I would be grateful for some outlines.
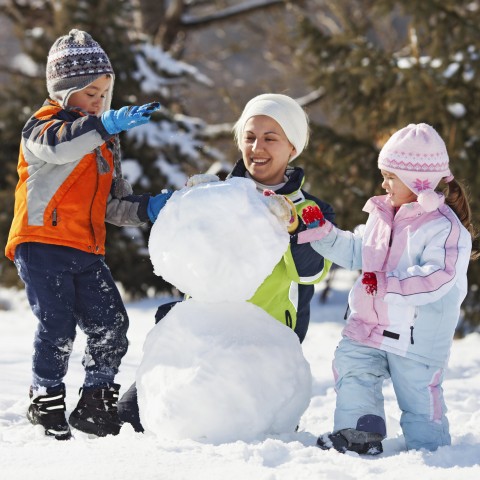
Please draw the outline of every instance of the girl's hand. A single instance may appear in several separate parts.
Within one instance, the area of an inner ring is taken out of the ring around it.
[[[378,285],[377,278],[375,272],[365,272],[364,271],[363,276],[361,281],[365,288],[367,294],[373,296],[377,294]]]
[[[322,227],[325,223],[325,219],[323,213],[319,207],[316,205],[314,206],[308,206],[303,209],[301,214],[303,222],[304,222],[308,230],[310,228]]]

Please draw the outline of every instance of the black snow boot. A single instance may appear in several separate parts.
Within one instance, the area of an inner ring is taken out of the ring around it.
[[[359,454],[372,455],[376,455],[383,452],[382,442],[383,434],[361,431],[351,428],[339,430],[338,432],[322,435],[317,440],[317,446],[324,450],[327,450],[333,448],[341,453],[345,453],[347,451],[352,451]]]
[[[34,394],[31,386],[29,394],[31,402],[27,412],[27,419],[34,425],[41,425],[45,430],[45,435],[52,436],[58,440],[69,440],[72,436],[70,428],[65,416],[66,407],[65,406],[65,386],[63,383],[57,386],[46,388],[46,394],[42,395]]]
[[[89,434],[93,434],[102,437],[108,435],[117,435],[123,422],[120,420],[117,409],[120,385],[112,383],[112,384],[80,389],[81,396],[76,407],[72,412],[69,418],[69,422],[72,427]]]

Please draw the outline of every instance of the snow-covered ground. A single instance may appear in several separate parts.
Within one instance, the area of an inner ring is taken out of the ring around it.
[[[10,308],[0,311],[0,470],[4,479],[15,480],[38,478],[113,478],[117,480],[146,479],[244,480],[349,479],[446,479],[478,480],[480,476],[480,334],[473,334],[455,342],[444,386],[451,427],[452,446],[440,448],[437,452],[405,451],[399,423],[399,412],[391,384],[385,386],[388,437],[384,442],[384,453],[376,457],[361,457],[355,454],[342,455],[333,451],[323,451],[315,447],[316,436],[332,428],[335,399],[330,364],[342,327],[347,292],[352,280],[352,275],[339,269],[336,274],[332,292],[326,304],[320,304],[319,290],[312,303],[312,321],[303,349],[313,374],[313,394],[310,405],[302,418],[298,432],[263,438],[247,443],[241,441],[217,445],[199,443],[189,440],[176,441],[162,440],[152,435],[135,433],[129,425],[122,426],[120,436],[94,439],[76,431],[74,441],[60,442],[45,437],[40,427],[32,427],[24,417],[27,408],[32,338],[36,323],[22,291],[0,289],[0,304]],[[127,304],[131,322],[129,337],[130,347],[117,378],[124,392],[132,382],[142,357],[142,347],[146,334],[153,327],[156,307],[170,298],[157,298]],[[75,344],[66,381],[68,411],[74,408],[83,378],[81,363],[84,338],[80,333]]]

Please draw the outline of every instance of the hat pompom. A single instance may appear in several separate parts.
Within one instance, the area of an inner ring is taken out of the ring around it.
[[[437,209],[441,204],[441,197],[438,193],[431,189],[420,192],[418,196],[417,200],[421,207],[427,212],[431,212]]]

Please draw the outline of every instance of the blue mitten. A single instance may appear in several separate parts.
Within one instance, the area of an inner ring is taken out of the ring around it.
[[[105,128],[109,134],[113,135],[121,132],[149,122],[152,113],[160,108],[160,102],[153,102],[142,106],[127,106],[123,107],[118,110],[108,110],[101,115],[101,120]]]
[[[147,208],[147,213],[152,223],[154,223],[156,220],[160,211],[165,205],[174,192],[173,191],[164,190],[162,193],[152,197],[150,197]]]

